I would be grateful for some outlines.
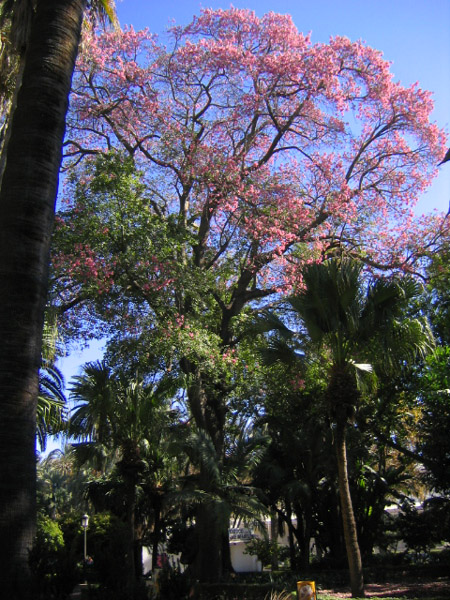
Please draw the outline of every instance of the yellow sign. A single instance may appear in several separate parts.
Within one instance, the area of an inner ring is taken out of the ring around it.
[[[297,592],[299,600],[317,600],[315,585],[315,581],[298,581],[297,584]]]

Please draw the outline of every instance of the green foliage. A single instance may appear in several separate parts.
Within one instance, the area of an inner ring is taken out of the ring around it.
[[[63,534],[60,527],[57,522],[54,521],[47,516],[43,515],[38,515],[37,528],[36,543],[42,545],[51,552],[55,552],[64,547],[64,541]]]
[[[421,294],[422,289],[416,281],[409,277],[379,277],[366,284],[363,277],[363,264],[348,260],[330,260],[320,265],[309,265],[304,273],[305,289],[291,298],[291,304],[300,316],[313,342],[329,348],[333,364],[340,368],[350,363],[364,371],[370,370],[361,362],[371,355],[372,364],[385,371],[393,371],[402,361],[423,358],[434,348],[434,342],[427,319],[418,314],[411,318],[408,313],[412,302]]]
[[[45,600],[49,599],[56,600],[66,598],[78,580],[79,572],[64,539],[62,530],[58,523],[45,515],[39,514],[37,521],[37,533],[34,545],[30,553],[30,566],[32,573],[34,598]]]
[[[45,451],[48,435],[59,435],[63,430],[67,419],[66,400],[64,392],[64,379],[62,374],[55,364],[58,354],[58,332],[56,315],[49,310],[46,315],[43,332],[42,347],[42,361],[39,373],[39,389],[37,407],[37,440],[41,451]]]
[[[87,553],[94,560],[87,573],[83,564],[83,551],[84,531],[81,526],[81,514],[75,514],[67,515],[61,522],[61,529],[63,530],[66,547],[70,550],[72,556],[76,557],[79,569],[83,576],[88,576],[90,580],[98,583],[103,590],[109,591],[112,599],[116,593],[119,599],[121,593],[126,589],[127,576],[125,554],[126,526],[120,519],[109,513],[100,513],[90,516],[89,527],[87,531]]]
[[[324,520],[334,513],[329,506],[322,509],[333,496],[329,491],[334,489],[335,473],[334,454],[332,450],[330,431],[323,400],[325,381],[317,362],[292,360],[288,364],[274,363],[266,372],[265,386],[264,413],[260,423],[271,440],[263,460],[258,466],[254,475],[254,485],[261,489],[263,500],[271,514],[276,514],[282,527],[290,527],[294,539],[290,556],[292,569],[297,567],[299,562],[304,566],[309,563],[309,538],[313,537],[324,552],[329,551],[330,544],[323,539],[322,530],[326,535],[331,525]],[[295,519],[293,515],[301,515],[301,519]]]
[[[351,452],[357,455],[356,463],[353,467],[352,488],[352,494],[357,522],[361,552],[365,559],[371,560],[375,545],[379,548],[386,548],[394,541],[385,509],[397,496],[401,495],[402,491],[412,478],[404,465],[395,466],[389,463],[390,456],[379,449],[377,454],[367,451]],[[352,441],[352,447],[356,446],[358,439],[363,446],[364,440],[369,438],[355,435]]]
[[[450,541],[450,503],[447,498],[439,497],[431,497],[423,502],[422,507],[417,507],[410,503],[403,503],[402,510],[394,522],[394,526],[398,540],[402,540],[406,545],[408,549],[415,553],[415,561],[425,561],[431,563],[433,560],[430,553],[432,549],[439,545]]]
[[[38,510],[54,519],[59,519],[74,511],[84,511],[86,499],[85,495],[88,473],[82,469],[76,469],[73,454],[70,446],[66,446],[64,453],[57,449],[44,458],[40,459],[37,465],[37,498]]]
[[[225,455],[219,463],[212,439],[205,431],[192,428],[188,433],[173,444],[172,452],[182,453],[188,457],[191,467],[189,474],[181,478],[183,491],[178,497],[186,509],[194,511],[201,507],[208,507],[213,513],[216,520],[220,522],[223,536],[227,532],[231,515],[238,516],[245,520],[261,524],[261,518],[265,510],[254,487],[250,484],[252,471],[262,459],[267,442],[266,436],[259,435],[259,431],[242,430],[239,435],[229,442]],[[185,531],[192,541],[191,532]],[[201,473],[205,474],[202,478]]]
[[[64,381],[63,376],[59,369],[49,361],[43,360],[39,375],[39,390],[37,406],[37,439],[41,452],[45,451],[48,436],[53,435],[58,435],[63,431],[67,421],[67,417],[66,400],[64,392]]]
[[[275,541],[267,539],[261,539],[255,538],[246,543],[245,554],[256,555],[259,561],[262,563],[263,567],[268,567],[272,565],[274,561],[278,562],[288,558],[289,550],[288,548],[279,544]]]
[[[219,322],[218,310],[212,311],[212,299],[203,293],[208,284],[214,281],[213,275],[191,264],[187,269],[185,258],[187,247],[195,244],[194,231],[172,214],[167,214],[164,199],[153,195],[151,183],[147,182],[130,157],[117,152],[112,152],[88,163],[71,177],[66,191],[72,200],[65,204],[57,216],[53,242],[53,301],[63,313],[66,308],[71,307],[70,317],[64,316],[62,326],[66,335],[79,339],[116,334],[137,327],[139,331],[146,318],[141,306],[150,306],[148,331],[155,331],[155,316],[165,328],[170,320],[175,321],[180,311],[173,292],[180,298],[189,293],[192,330],[207,333],[208,328],[197,322],[207,308],[210,332]],[[84,320],[89,313],[89,326]]]
[[[188,600],[191,596],[190,594],[192,586],[192,582],[189,576],[186,572],[182,572],[178,569],[166,565],[157,575],[158,596],[159,600]]]
[[[89,554],[93,559],[93,576],[103,588],[110,591],[110,593],[117,593],[122,592],[126,589],[127,577],[125,553],[126,528],[123,522],[111,515],[107,514],[94,515],[88,531]]]
[[[420,376],[421,390],[420,394],[421,404],[421,414],[418,424],[418,434],[419,438],[417,446],[419,451],[423,457],[427,468],[427,480],[434,490],[448,496],[450,492],[450,439],[448,433],[450,429],[450,347],[446,346],[438,348],[432,356],[428,357]]]
[[[424,553],[428,553],[431,548],[436,544],[436,530],[433,517],[430,513],[424,511],[418,510],[413,506],[405,506],[405,511],[398,515],[396,524],[400,539],[405,543],[409,550],[413,550],[417,554]]]
[[[436,336],[439,338],[442,344],[446,344],[450,343],[450,297],[449,293],[450,285],[450,252],[448,247],[443,247],[440,252],[433,253],[428,269],[428,286],[427,284],[428,297],[425,303],[424,308],[430,316]]]
[[[265,598],[265,600],[293,600],[296,596],[295,592],[278,591],[274,591],[272,590]]]

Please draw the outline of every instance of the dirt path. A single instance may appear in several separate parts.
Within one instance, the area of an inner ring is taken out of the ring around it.
[[[365,584],[366,597],[391,598],[395,597],[412,598],[429,598],[433,597],[446,598],[450,599],[450,578],[438,578],[437,580],[426,582],[384,583],[378,584]],[[318,598],[322,594],[332,594],[337,598],[351,598],[351,594],[348,588],[341,588],[343,589],[318,590]]]

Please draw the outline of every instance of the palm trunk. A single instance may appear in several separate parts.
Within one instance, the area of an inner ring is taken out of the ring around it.
[[[135,543],[135,522],[136,500],[136,486],[134,481],[131,479],[125,481],[126,490],[125,494],[126,500],[126,513],[127,529],[126,552],[126,584],[127,598],[131,599],[135,597],[136,585]]]
[[[35,530],[35,496],[36,464],[35,449],[36,409],[42,333],[48,281],[48,259],[69,92],[79,40],[85,0],[37,0],[36,11],[26,55],[22,82],[11,124],[10,136],[7,147],[3,149],[6,159],[0,194],[0,356],[0,537],[0,588],[5,598],[27,598],[25,589],[29,579],[28,552],[32,544]]]
[[[278,542],[279,533],[278,520],[278,516],[275,510],[271,510],[270,521],[270,541],[277,544]],[[273,553],[271,559],[271,570],[274,571],[278,570],[279,566],[277,553]]]
[[[344,536],[347,554],[349,568],[352,597],[357,598],[364,597],[364,588],[362,564],[359,546],[357,536],[357,530],[350,491],[348,477],[346,442],[346,424],[337,424],[335,443],[338,469],[338,478],[342,517]]]

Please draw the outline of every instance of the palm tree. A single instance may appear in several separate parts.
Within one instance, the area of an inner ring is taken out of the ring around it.
[[[38,510],[46,514],[52,519],[56,519],[69,512],[78,511],[81,515],[85,510],[86,499],[85,493],[89,472],[85,470],[75,469],[75,462],[71,446],[67,446],[64,450],[54,450],[44,457],[40,459],[37,465]]]
[[[348,476],[346,436],[348,424],[353,421],[361,396],[360,388],[361,376],[379,369],[392,370],[403,361],[413,360],[426,354],[433,348],[432,334],[425,318],[409,316],[407,312],[413,299],[420,294],[420,285],[409,277],[378,278],[366,287],[364,283],[362,265],[349,260],[332,259],[321,264],[310,265],[304,272],[304,289],[290,300],[292,306],[300,317],[312,342],[318,346],[326,349],[329,355],[328,385],[326,395],[329,412],[333,426],[334,442],[337,460],[339,491],[344,534],[350,573],[352,597],[364,596],[362,565]]]
[[[39,371],[39,391],[37,405],[37,418],[36,429],[37,441],[41,451],[45,451],[48,436],[61,434],[66,424],[66,400],[64,392],[64,377],[56,365],[58,354],[58,344],[59,340],[56,316],[49,311],[46,315],[43,332],[41,367]]]
[[[84,12],[88,4],[87,0],[13,0],[2,3],[2,16],[25,5],[32,11],[30,28],[26,40],[23,70],[6,142],[2,150],[5,162],[0,191],[0,333],[2,340],[0,355],[0,534],[2,541],[0,555],[1,570],[0,587],[7,598],[25,598],[28,593],[28,553],[33,541],[36,515],[36,473],[35,450],[36,408],[39,387],[38,374],[40,364],[42,333],[48,283],[48,259],[69,94]],[[112,7],[112,2],[105,2],[101,5]]]
[[[221,573],[232,570],[228,533],[231,516],[263,526],[261,516],[265,513],[265,508],[251,484],[252,472],[263,456],[268,441],[266,436],[245,426],[228,443],[221,461],[219,461],[212,438],[206,431],[191,425],[187,428],[181,428],[179,437],[172,445],[172,450],[187,457],[187,465],[186,474],[180,478],[182,489],[178,496],[178,500],[195,518],[195,526],[196,552],[192,552],[191,573],[197,578],[201,573],[201,565],[205,561],[204,548],[208,548],[207,538],[212,535],[221,542],[219,551],[211,558],[219,564],[212,563],[210,578],[214,582],[217,572]],[[206,529],[202,526],[202,519],[206,513],[210,527]]]
[[[174,387],[173,381],[163,378],[156,379],[154,385],[139,379],[128,381],[124,376],[120,377],[104,362],[97,361],[86,364],[81,375],[74,378],[71,388],[71,399],[77,402],[73,410],[68,430],[69,434],[83,441],[79,446],[74,446],[75,454],[84,461],[100,454],[103,458],[113,459],[114,472],[110,471],[110,475],[119,475],[128,528],[128,545],[127,558],[128,590],[129,598],[133,597],[137,569],[135,565],[137,524],[136,520],[138,487],[152,478],[155,465],[152,459],[153,447],[161,442],[161,436],[172,416],[171,411],[167,409],[167,401],[172,395]]]
[[[313,529],[314,519],[321,488],[327,480],[327,468],[329,461],[329,449],[324,420],[318,418],[316,405],[314,414],[311,410],[311,400],[307,397],[303,398],[296,392],[297,399],[291,392],[290,397],[283,397],[280,389],[275,402],[271,402],[271,398],[266,402],[264,419],[271,437],[271,443],[256,473],[255,485],[262,489],[264,502],[272,509],[278,521],[287,526],[291,566],[292,570],[305,570],[309,569],[311,538],[316,536]],[[298,552],[295,547],[295,540],[298,545]]]
[[[70,432],[72,436],[100,444],[104,444],[112,441],[111,437],[113,424],[112,425],[111,417],[115,409],[116,400],[112,372],[104,361],[87,362],[83,368],[81,375],[74,377],[70,388],[70,398],[75,404],[70,420]]]

